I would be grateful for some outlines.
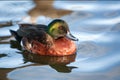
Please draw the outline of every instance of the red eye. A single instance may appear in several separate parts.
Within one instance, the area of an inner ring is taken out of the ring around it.
[[[63,31],[65,33],[67,33],[67,29],[63,26],[60,26],[59,29]]]
[[[58,27],[59,29],[63,30],[64,28],[65,27],[62,26]]]

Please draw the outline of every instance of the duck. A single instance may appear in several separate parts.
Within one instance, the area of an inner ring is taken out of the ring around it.
[[[37,54],[45,56],[65,56],[75,54],[76,52],[77,47],[76,46],[75,41],[78,41],[78,39],[72,35],[69,29],[68,25],[64,20],[60,19],[55,19],[48,24],[49,25],[37,24],[28,24],[30,23],[22,24],[17,24],[19,25],[19,29],[17,31],[11,30],[10,31],[10,32],[15,38],[23,47],[26,50],[30,52],[30,53]]]

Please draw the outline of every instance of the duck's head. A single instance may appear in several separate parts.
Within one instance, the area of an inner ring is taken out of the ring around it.
[[[56,19],[54,20],[49,24],[48,25],[48,31],[47,29],[48,33],[49,34],[55,39],[57,39],[61,37],[66,37],[72,40],[77,41],[78,39],[71,34],[67,23],[64,21],[60,19]]]

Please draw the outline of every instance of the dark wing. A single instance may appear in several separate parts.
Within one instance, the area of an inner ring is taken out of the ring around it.
[[[25,36],[31,33],[31,34],[37,32],[38,32],[42,30],[42,31],[46,31],[47,30],[47,26],[46,25],[38,24],[19,24],[19,28],[20,27],[17,31],[11,30],[10,31],[10,32],[15,38],[19,43],[24,35]]]
[[[25,46],[27,48],[33,47],[34,46],[34,42],[41,43],[45,45],[47,49],[48,48],[53,44],[53,40],[51,36],[48,35],[45,31],[41,30],[37,31],[39,30],[35,31],[35,33],[33,30],[33,33],[30,33],[23,37],[22,42],[23,46]]]
[[[47,30],[47,26],[42,24],[19,24],[19,28],[20,27],[17,31],[18,35],[22,37],[25,36],[30,33],[41,30],[46,31]]]

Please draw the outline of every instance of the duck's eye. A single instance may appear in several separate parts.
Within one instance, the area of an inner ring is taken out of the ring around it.
[[[59,26],[58,29],[63,30],[65,28],[63,26]]]
[[[60,30],[65,33],[67,33],[67,29],[63,26],[60,26],[59,29]]]

